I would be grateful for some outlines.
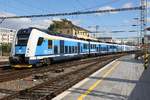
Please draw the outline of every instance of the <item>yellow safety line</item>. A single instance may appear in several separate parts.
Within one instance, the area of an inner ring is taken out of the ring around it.
[[[77,100],[83,100],[84,96],[85,97],[95,89],[93,88],[97,88],[95,87],[100,84],[103,80],[102,79],[97,81],[84,93],[80,95],[82,96],[79,96]],[[107,71],[102,77],[104,78],[108,76],[119,64],[121,62],[117,61],[119,63],[116,63],[116,64],[112,66],[112,68]]]

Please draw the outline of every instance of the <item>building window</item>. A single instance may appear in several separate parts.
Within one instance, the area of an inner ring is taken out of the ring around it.
[[[68,29],[67,31],[68,35],[70,32]]]
[[[76,35],[77,35],[76,31],[75,34]]]

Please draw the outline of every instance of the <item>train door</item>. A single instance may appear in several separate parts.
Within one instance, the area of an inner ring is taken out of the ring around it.
[[[99,45],[99,53],[101,53],[101,45]]]
[[[60,54],[64,54],[64,40],[60,40]]]
[[[109,51],[109,47],[110,46],[106,45],[106,50],[107,54]]]
[[[58,54],[58,46],[56,45],[54,45],[54,54]]]
[[[91,50],[90,42],[88,44],[89,54],[90,56],[90,48]]]
[[[80,43],[78,41],[78,55],[80,52]]]

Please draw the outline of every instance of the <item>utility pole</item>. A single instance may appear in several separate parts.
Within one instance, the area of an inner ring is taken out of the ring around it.
[[[145,31],[146,26],[146,22],[147,10],[147,0],[141,0],[141,5],[140,3],[141,7],[141,15],[140,19],[141,25],[140,36],[141,34],[140,38],[141,36],[141,43],[142,43],[146,42],[142,39],[144,39],[144,35],[146,35],[146,29]]]
[[[96,26],[88,26],[88,28],[94,28],[95,30],[95,32],[93,34],[94,38],[97,38],[99,36],[97,35],[99,31],[98,31],[100,26],[98,25],[94,25]]]
[[[141,0],[141,20],[140,18],[141,24],[141,32],[140,30],[141,36],[141,41],[144,46],[144,67],[146,70],[149,65],[148,62],[149,64],[149,60],[148,47],[147,48],[148,41],[143,37],[147,35],[146,34],[147,29],[146,31],[147,19],[147,0]]]

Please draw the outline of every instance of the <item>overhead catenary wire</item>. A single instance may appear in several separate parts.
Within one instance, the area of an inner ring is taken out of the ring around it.
[[[92,31],[89,33],[97,33],[95,34],[100,33],[98,34],[105,33],[118,33],[131,32],[139,32],[136,30],[126,30],[128,31],[124,30],[115,30],[113,31]]]
[[[1,19],[0,24],[2,24],[4,22],[5,18],[3,19]]]
[[[16,16],[1,17],[0,18],[1,19],[6,19],[21,18],[29,18],[44,17],[50,17],[59,16],[63,16],[78,15],[88,14],[101,13],[113,12],[126,11],[137,10],[141,10],[142,7],[140,5],[139,7],[135,7],[123,8],[113,9],[103,10],[99,10],[85,11],[70,12],[62,13],[56,13],[44,14],[34,15],[30,15]]]

